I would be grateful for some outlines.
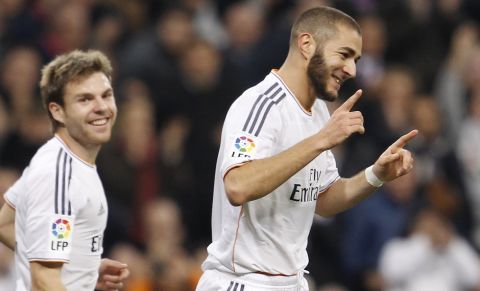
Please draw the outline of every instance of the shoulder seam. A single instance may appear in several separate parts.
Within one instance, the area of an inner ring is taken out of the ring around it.
[[[267,116],[271,109],[273,105],[278,105],[286,97],[286,93],[282,91],[282,87],[279,87],[279,83],[276,82],[271,86],[263,93],[258,96],[251,109],[242,130],[251,134],[255,136],[259,135],[263,126]],[[276,87],[277,89],[273,91]]]

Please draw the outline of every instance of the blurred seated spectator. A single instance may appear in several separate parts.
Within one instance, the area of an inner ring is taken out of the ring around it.
[[[456,234],[450,222],[437,211],[430,209],[422,209],[414,221],[412,230],[409,236],[405,238],[398,238],[388,242],[383,251],[380,262],[380,271],[385,281],[387,291],[424,291],[428,290],[443,291],[480,290],[480,263],[477,253],[463,238]]]

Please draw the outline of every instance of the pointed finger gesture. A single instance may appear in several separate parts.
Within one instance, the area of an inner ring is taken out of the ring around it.
[[[411,140],[418,134],[418,130],[413,130],[408,133],[402,136],[384,151],[375,163],[373,170],[376,175],[382,180],[387,182],[397,178],[406,174],[412,170],[414,162],[412,155],[409,151],[404,148],[410,140]]]
[[[362,134],[365,132],[363,116],[360,111],[350,111],[362,95],[362,90],[357,90],[354,94],[335,110],[328,122],[320,132],[320,138],[326,143],[325,148],[329,149],[341,143],[351,135],[354,133],[358,133]]]
[[[353,107],[362,95],[362,91],[363,90],[359,89],[340,106],[337,108],[335,112],[341,112],[339,111],[349,112]]]

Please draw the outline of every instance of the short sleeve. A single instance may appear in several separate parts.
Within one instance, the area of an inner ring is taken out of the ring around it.
[[[223,176],[231,169],[249,161],[269,157],[273,155],[277,139],[278,141],[281,125],[281,120],[277,106],[269,106],[267,105],[262,107],[262,101],[253,100],[249,103],[249,98],[240,99],[233,104],[228,113],[224,123],[222,138],[223,145],[220,153],[222,157],[221,172]]]
[[[18,201],[19,194],[23,192],[25,192],[25,180],[28,175],[29,175],[29,171],[30,167],[26,167],[22,174],[20,178],[16,180],[14,184],[5,192],[4,197],[5,202],[11,206],[12,208],[16,209]]]
[[[319,192],[323,192],[327,190],[332,184],[340,178],[336,164],[335,158],[333,154],[330,150],[329,150],[324,153],[326,157],[326,167],[322,181],[322,187]]]
[[[69,174],[71,170],[68,165],[68,162],[63,163],[62,157],[68,160],[67,156],[59,157],[59,161],[56,166],[51,169],[47,168],[42,171],[38,171],[31,174],[27,180],[29,186],[25,197],[24,206],[26,210],[25,215],[25,233],[24,243],[29,261],[56,261],[69,262],[70,254],[72,247],[72,239],[75,234],[75,215],[73,215],[69,199]]]
[[[6,192],[4,195],[4,199],[6,203],[12,207],[14,209],[16,209],[17,201],[17,196],[21,187],[22,181],[21,183],[21,179],[18,179]]]

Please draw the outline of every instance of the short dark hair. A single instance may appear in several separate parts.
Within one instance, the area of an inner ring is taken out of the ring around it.
[[[110,61],[102,52],[95,50],[83,51],[75,50],[68,53],[60,55],[43,67],[40,85],[40,89],[43,103],[48,113],[50,119],[55,130],[59,124],[53,117],[48,109],[48,105],[53,102],[63,106],[64,104],[64,91],[65,87],[68,83],[90,75],[97,72],[104,73],[111,81],[112,69]]]
[[[308,33],[314,36],[315,40],[320,42],[325,41],[333,37],[338,31],[338,25],[344,25],[356,31],[361,35],[361,29],[359,25],[352,17],[337,9],[330,7],[323,6],[309,9],[302,13],[296,20],[291,29],[290,46],[294,45],[297,37],[302,33]]]

